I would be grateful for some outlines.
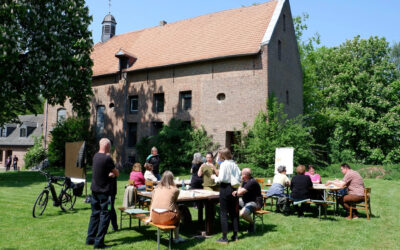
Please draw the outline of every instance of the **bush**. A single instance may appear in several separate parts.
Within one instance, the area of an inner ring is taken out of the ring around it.
[[[208,135],[203,127],[199,128],[195,128],[188,126],[185,122],[172,118],[168,125],[164,125],[159,134],[155,136],[142,138],[136,146],[138,157],[140,162],[144,163],[147,157],[150,153],[151,147],[153,146],[157,147],[161,159],[160,166],[160,171],[170,170],[175,173],[186,172],[190,167],[194,152],[199,152],[204,155],[207,152],[216,150],[217,146],[212,141],[212,137]]]
[[[287,119],[287,115],[283,111],[283,104],[278,104],[275,97],[271,96],[267,102],[267,111],[260,111],[255,120],[253,125],[250,129],[244,124],[240,134],[242,134],[238,144],[233,145],[240,162],[250,163],[262,169],[270,168],[274,169],[275,155],[275,149],[281,147],[294,147],[294,164],[308,164],[315,163],[316,159],[313,148],[317,146],[309,132],[309,128],[302,126],[302,117],[298,117],[293,119]]]
[[[86,141],[86,145],[87,153],[86,155],[89,165],[95,151],[96,140],[90,128],[89,122],[87,119],[71,117],[64,121],[57,123],[56,127],[51,132],[51,141],[49,145],[48,151],[48,155],[50,166],[55,167],[59,167],[64,168],[65,164],[65,143],[67,142]]]
[[[34,144],[27,152],[24,157],[24,161],[25,163],[24,167],[25,169],[29,169],[37,165],[44,160],[47,156],[46,150],[43,148],[42,141],[43,138],[34,137]]]

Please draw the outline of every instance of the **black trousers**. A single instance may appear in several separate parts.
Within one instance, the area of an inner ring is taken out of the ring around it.
[[[110,220],[110,211],[108,210],[108,206],[110,202],[109,195],[102,193],[98,193],[92,192],[91,203],[92,212],[91,214],[86,242],[88,244],[94,244],[95,247],[100,247],[104,246],[104,238],[108,228]]]
[[[114,205],[115,205],[115,195],[111,196],[111,205],[110,218],[113,229],[116,230],[118,229],[117,218],[117,217]]]
[[[239,231],[239,214],[238,197],[236,197],[232,196],[232,193],[235,189],[229,184],[225,183],[221,183],[220,188],[220,212],[221,226],[222,232],[225,236],[228,232],[228,212],[230,218],[233,225],[233,232],[236,233]]]

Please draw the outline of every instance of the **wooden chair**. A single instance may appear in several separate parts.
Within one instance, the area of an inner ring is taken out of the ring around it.
[[[352,211],[353,209],[357,209],[359,207],[364,208],[366,212],[367,217],[368,221],[370,219],[370,215],[372,215],[371,209],[370,198],[371,188],[365,188],[364,191],[364,197],[365,197],[364,201],[360,202],[355,202],[350,205],[350,215],[352,218]]]
[[[253,217],[254,225],[256,225],[256,221],[257,219],[261,220],[262,224],[262,230],[263,232],[264,223],[263,219],[263,215],[268,213],[271,211],[261,210],[262,209],[258,210],[253,213]]]
[[[265,181],[265,178],[255,178],[258,183],[259,183],[262,188]]]
[[[149,192],[153,191],[154,187],[154,185],[153,181],[149,180],[146,180],[145,183],[145,191]],[[150,207],[151,199],[145,199],[142,203],[142,208],[147,208],[149,211]]]

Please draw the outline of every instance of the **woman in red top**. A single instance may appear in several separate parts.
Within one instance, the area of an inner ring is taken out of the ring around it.
[[[133,166],[132,170],[130,174],[130,179],[128,180],[133,180],[134,182],[134,186],[139,190],[144,190],[145,188],[145,181],[144,176],[141,170],[141,164],[139,163],[135,163]]]

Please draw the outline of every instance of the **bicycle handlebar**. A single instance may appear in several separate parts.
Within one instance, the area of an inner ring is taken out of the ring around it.
[[[47,179],[49,181],[54,182],[52,183],[57,183],[58,180],[65,180],[66,177],[60,176],[53,176],[49,173],[45,172],[41,170],[39,170],[40,173],[44,175]]]

